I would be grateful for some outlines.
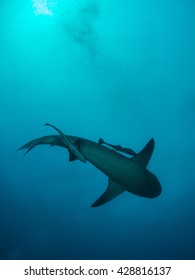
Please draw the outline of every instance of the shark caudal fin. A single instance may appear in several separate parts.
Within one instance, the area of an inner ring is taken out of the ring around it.
[[[121,185],[113,181],[109,178],[108,182],[108,186],[105,192],[90,206],[93,207],[97,207],[102,205],[108,202],[113,199],[117,196],[124,192],[124,190]]]
[[[22,149],[27,149],[27,150],[24,155],[25,155],[31,151],[32,149],[38,145],[40,145],[44,144],[52,146],[57,145],[61,146],[61,141],[59,136],[57,135],[48,135],[50,136],[46,136],[39,138],[35,139],[25,144],[15,151],[24,150]]]
[[[68,150],[70,155],[69,160],[72,161],[76,159],[77,158],[81,161],[85,163],[86,163],[86,159],[79,151],[74,145],[75,144],[72,144],[66,136],[61,130],[54,126],[48,123],[44,124],[47,126],[50,126],[56,130],[61,136],[61,140],[64,144],[65,146]]]

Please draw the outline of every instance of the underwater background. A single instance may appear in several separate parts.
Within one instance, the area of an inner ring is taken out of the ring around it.
[[[148,0],[66,0],[1,0],[0,9],[0,152],[0,259],[195,259],[195,54],[195,2],[191,0]],[[18,148],[27,142],[38,137],[56,133],[52,128],[42,126],[46,122],[54,124],[66,134],[83,137],[95,141],[102,137],[107,142],[131,148],[138,152],[143,148],[150,138],[154,137],[156,145],[148,169],[156,175],[161,183],[163,191],[161,195],[154,199],[142,198],[126,192],[110,202],[98,208],[89,207],[106,189],[108,180],[106,176],[89,163],[85,164],[79,161],[69,162],[67,150],[57,147],[39,146],[23,158],[24,151],[15,152]]]

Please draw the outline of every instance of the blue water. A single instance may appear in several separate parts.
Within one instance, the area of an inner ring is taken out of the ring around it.
[[[49,5],[44,7],[31,0],[8,0],[0,2],[0,135],[0,259],[195,259],[195,113],[195,2],[191,0],[166,0],[162,1],[128,0],[97,0],[45,1]],[[38,137],[55,133],[52,128],[42,126],[46,122],[54,124],[66,134],[83,137],[96,141],[101,137],[113,144],[119,144],[140,151],[152,136],[155,140],[155,151],[147,168],[160,179],[163,191],[159,197],[154,199],[142,198],[126,192],[97,209],[89,206],[103,193],[107,186],[107,177],[89,163],[85,164],[79,161],[69,163],[67,150],[57,147],[39,146],[23,158],[23,150],[16,153],[16,149],[27,142]]]

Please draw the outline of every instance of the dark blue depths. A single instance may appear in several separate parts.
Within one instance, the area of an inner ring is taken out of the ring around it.
[[[195,2],[188,0],[154,1],[135,0],[105,1],[100,0],[40,1],[42,5],[38,6],[37,1],[9,0],[0,3],[0,62],[0,129],[1,133],[0,142],[0,259],[195,259],[195,178],[194,167],[195,145],[194,139],[195,119],[195,28]],[[39,146],[25,157],[15,150],[31,139],[54,133],[52,129],[42,125],[46,122],[53,123],[66,134],[80,136],[96,141],[101,137],[109,142],[131,148],[140,151],[150,138],[154,137],[156,143],[155,150],[148,167],[160,180],[163,190],[161,195],[154,199],[141,198],[129,193],[124,193],[112,201],[98,208],[89,207],[103,192],[107,186],[107,178],[92,165],[77,161],[69,163],[67,150],[57,147]]]

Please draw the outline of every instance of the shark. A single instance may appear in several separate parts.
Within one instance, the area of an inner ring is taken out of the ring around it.
[[[89,162],[102,172],[108,177],[108,184],[105,191],[90,207],[98,207],[112,200],[124,192],[128,192],[141,197],[150,198],[156,198],[161,194],[162,188],[158,178],[146,168],[153,154],[155,142],[153,137],[149,141],[141,151],[137,153],[133,150],[129,148],[125,148],[120,145],[115,145],[107,143],[101,138],[96,142],[80,137],[68,135],[65,135],[62,131],[52,124],[46,123],[45,125],[53,128],[59,134],[44,136],[33,140],[20,147],[17,151],[20,150],[27,149],[24,155],[25,155],[38,145],[42,145],[59,146],[67,149],[69,153],[69,162],[79,160],[84,163]]]

